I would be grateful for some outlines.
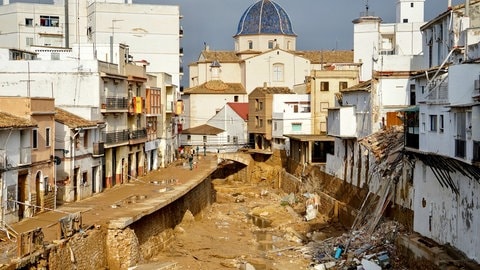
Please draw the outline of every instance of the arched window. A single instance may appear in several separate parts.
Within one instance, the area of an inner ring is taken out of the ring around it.
[[[282,81],[284,81],[284,64],[280,63],[277,63],[273,64],[273,81],[277,82]]]

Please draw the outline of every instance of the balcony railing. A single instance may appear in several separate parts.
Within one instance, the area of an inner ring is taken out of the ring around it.
[[[130,132],[130,139],[138,139],[145,138],[147,137],[147,133],[146,129],[138,129],[140,130],[135,130]]]
[[[461,158],[465,158],[466,148],[466,140],[458,139],[456,139],[455,142],[455,156]]]
[[[117,143],[127,142],[129,138],[129,131],[127,130],[124,130],[120,131],[106,132],[102,133],[103,140],[108,144]]]
[[[105,99],[105,103],[102,103],[102,109],[111,110],[127,110],[128,108],[128,99],[125,97],[108,97]]]

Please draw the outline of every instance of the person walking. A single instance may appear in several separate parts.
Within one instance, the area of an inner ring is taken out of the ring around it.
[[[188,157],[189,165],[191,171],[193,168],[193,156],[191,153]]]

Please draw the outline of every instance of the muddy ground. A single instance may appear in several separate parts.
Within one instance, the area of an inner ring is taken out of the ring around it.
[[[214,180],[214,185],[216,192],[216,202],[201,214],[194,218],[188,211],[181,224],[175,228],[175,240],[169,250],[158,255],[151,261],[173,262],[177,264],[178,269],[250,269],[252,265],[256,270],[267,269],[309,269],[311,262],[310,256],[303,245],[313,237],[319,240],[336,236],[345,232],[345,228],[336,223],[329,222],[326,217],[319,215],[313,220],[305,221],[305,204],[303,199],[297,197],[293,203],[286,200],[288,194],[279,194],[280,191],[223,180]]]

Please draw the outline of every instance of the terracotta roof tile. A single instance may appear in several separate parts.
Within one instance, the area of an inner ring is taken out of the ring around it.
[[[0,112],[0,128],[18,128],[35,127],[36,125],[31,120],[17,116],[4,112]]]
[[[201,56],[202,60],[199,62],[212,62],[215,60],[219,61],[220,63],[225,62],[238,62],[242,61],[240,57],[239,58],[235,51],[217,51],[205,50],[201,52]]]
[[[295,53],[300,56],[302,56],[308,59],[313,63],[315,64],[322,63],[353,63],[354,61],[353,57],[355,52],[351,51],[297,51],[293,53]]]
[[[228,102],[230,103],[227,103],[240,117],[246,121],[248,120],[249,104],[247,103],[234,103]]]
[[[184,94],[246,94],[246,91],[242,84],[238,83],[226,83],[220,80],[212,80],[198,86],[192,87],[184,90]]]
[[[203,135],[217,135],[223,132],[224,130],[206,124],[198,126],[187,129],[186,129],[182,131],[182,134]]]
[[[260,92],[264,94],[296,94],[287,87],[257,87],[251,92],[255,91]]]
[[[81,117],[67,111],[57,107],[55,109],[55,121],[63,124],[71,128],[93,127],[96,126],[96,123],[92,121],[87,120]]]

